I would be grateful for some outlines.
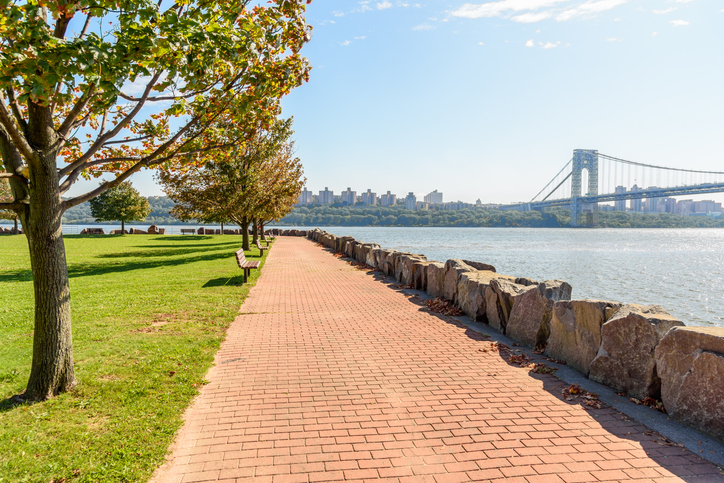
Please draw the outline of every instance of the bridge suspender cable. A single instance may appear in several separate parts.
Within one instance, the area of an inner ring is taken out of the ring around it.
[[[614,161],[631,165],[657,169],[664,170],[693,173],[708,174],[724,175],[724,172],[708,171],[692,170],[690,169],[674,168],[658,166],[635,162],[626,160],[619,158],[614,157],[599,153],[598,156],[600,158],[605,158]]]

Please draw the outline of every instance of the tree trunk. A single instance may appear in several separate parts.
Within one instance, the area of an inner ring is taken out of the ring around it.
[[[63,210],[60,196],[55,159],[43,159],[43,155],[38,153],[31,173],[30,186],[30,211],[24,226],[29,247],[35,298],[35,323],[31,371],[24,399],[33,401],[44,400],[66,391],[76,385],[73,363],[69,282],[61,221]]]
[[[262,220],[260,223],[260,232],[261,240],[267,241],[266,240],[265,231],[264,227],[264,223]]]
[[[220,234],[223,235],[224,233],[224,225],[222,221],[220,224]]]
[[[18,220],[17,216],[14,220],[14,225],[13,234],[17,234],[19,233],[18,228]]]
[[[125,225],[124,220],[121,220],[121,226],[122,226],[121,230],[121,234],[124,235],[125,233]]]
[[[242,232],[242,249],[246,251],[250,251],[249,236],[249,217],[244,217],[241,224]]]
[[[252,226],[253,242],[255,245],[258,241],[259,232],[258,227],[258,220],[256,219],[252,219]]]

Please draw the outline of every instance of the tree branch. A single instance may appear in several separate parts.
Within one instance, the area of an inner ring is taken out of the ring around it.
[[[25,178],[17,174],[11,173],[0,173],[0,179],[16,179],[16,180],[25,182],[26,180]]]
[[[7,132],[18,150],[27,160],[32,159],[33,155],[33,150],[27,141],[19,131],[17,126],[11,117],[10,113],[7,110],[4,97],[0,94],[0,122]]]
[[[147,136],[142,136],[140,137],[122,140],[110,141],[104,143],[104,146],[115,144],[120,144],[133,142],[145,140],[154,137],[150,135],[145,135]]]
[[[5,203],[0,203],[0,210],[9,210],[17,212],[21,211],[23,208],[27,203],[24,203],[20,201],[13,201],[15,202]]]
[[[67,139],[68,134],[74,126],[75,120],[88,104],[93,96],[96,88],[96,84],[91,84],[88,89],[78,101],[71,110],[64,121],[59,128],[57,132],[64,140]]]
[[[64,176],[73,171],[77,168],[82,166],[109,140],[116,136],[119,132],[129,124],[132,119],[136,116],[143,106],[151,91],[161,74],[157,72],[146,87],[142,98],[129,114],[110,131],[99,136],[91,147],[77,160],[59,171],[59,176]]]
[[[131,161],[138,162],[142,159],[137,158],[121,157],[116,158],[109,158],[88,162],[72,171],[68,176],[61,184],[59,188],[61,196],[68,191],[72,185],[76,182],[83,170],[93,166],[101,165],[119,161]]]
[[[7,87],[5,92],[8,97],[9,102],[12,112],[21,128],[24,132],[27,128],[27,122],[22,115],[19,109],[15,96],[13,89],[11,87]]]
[[[103,183],[97,188],[83,195],[67,200],[62,203],[62,210],[63,212],[72,207],[92,199],[111,188],[117,186],[130,177],[130,176],[144,167],[143,161],[140,161],[132,167],[120,175],[113,181]]]

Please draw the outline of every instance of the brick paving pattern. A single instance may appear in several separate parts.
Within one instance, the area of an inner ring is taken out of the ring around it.
[[[307,239],[282,237],[275,242],[262,273],[218,353],[207,384],[187,414],[171,456],[154,480],[158,483],[184,483],[206,481],[275,483],[365,481],[453,483],[471,481],[504,481],[510,483],[627,481],[632,482],[722,482],[724,477],[714,465],[677,446],[611,408],[589,409],[561,398],[563,383],[552,376],[535,374],[509,363],[498,353],[484,337],[453,320],[431,314],[373,274],[355,268]]]

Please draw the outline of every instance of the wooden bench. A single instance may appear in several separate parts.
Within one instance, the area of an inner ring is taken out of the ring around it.
[[[243,249],[239,249],[239,250],[235,252],[238,266],[244,271],[244,283],[246,283],[251,269],[258,269],[260,265],[260,261],[250,261],[246,260],[245,255]]]
[[[260,256],[263,256],[264,252],[264,250],[268,249],[268,242],[266,247],[261,246],[260,241],[258,238],[256,241],[256,245],[257,247],[260,251]]]
[[[181,228],[180,230],[182,235],[187,234],[192,234],[192,235],[196,233],[196,230],[192,228]]]

